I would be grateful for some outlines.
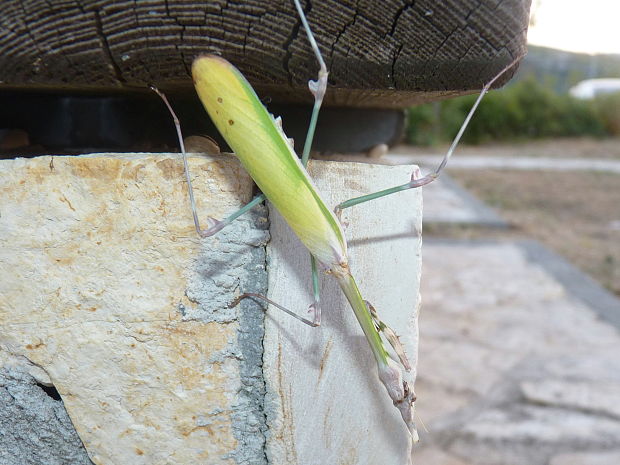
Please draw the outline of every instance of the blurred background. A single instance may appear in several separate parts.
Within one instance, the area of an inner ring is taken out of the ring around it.
[[[418,389],[418,413],[426,429],[416,456],[417,463],[427,465],[515,464],[542,465],[611,465],[620,463],[620,335],[620,67],[620,3],[613,1],[536,0],[532,3],[527,56],[509,85],[486,95],[448,166],[447,175],[424,189],[425,219]],[[385,155],[392,162],[416,162],[430,170],[439,162],[477,96],[471,95],[409,108],[405,143]]]
[[[500,210],[507,221],[546,243],[586,271],[614,294],[620,295],[620,181],[617,165],[620,161],[620,31],[615,21],[620,15],[620,4],[613,1],[598,0],[587,3],[569,0],[536,0],[532,3],[528,42],[528,53],[514,78],[500,91],[491,91],[486,97],[464,135],[457,154],[508,158],[527,157],[539,160],[525,170],[505,169],[497,170],[452,168],[449,173],[488,204]],[[420,148],[412,154],[444,153],[477,96],[471,95],[410,108],[406,132],[407,144]],[[579,167],[566,166],[564,158],[580,159]],[[602,160],[609,162],[601,169],[595,169]]]

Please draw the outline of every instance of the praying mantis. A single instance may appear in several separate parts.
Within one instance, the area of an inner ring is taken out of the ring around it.
[[[156,89],[173,116],[181,148],[195,227],[201,238],[214,235],[241,215],[266,199],[273,204],[310,253],[314,299],[309,309],[311,318],[307,319],[259,294],[243,294],[230,304],[235,305],[244,298],[262,299],[310,326],[319,326],[321,322],[321,310],[318,280],[319,268],[335,278],[346,297],[365,336],[377,364],[378,376],[394,405],[398,409],[412,441],[418,440],[414,417],[415,392],[404,374],[412,369],[404,349],[395,332],[380,319],[377,310],[364,299],[350,268],[347,256],[347,243],[339,219],[339,212],[355,205],[408,189],[421,187],[435,180],[446,164],[483,96],[495,81],[519,59],[512,62],[484,87],[440,165],[428,175],[419,178],[416,172],[408,183],[342,202],[333,212],[327,208],[306,170],[320,108],[327,88],[328,74],[326,65],[298,0],[293,0],[320,68],[317,80],[309,82],[309,88],[314,97],[314,105],[301,159],[295,154],[292,143],[283,132],[280,119],[269,114],[246,79],[234,66],[222,58],[214,55],[203,55],[193,61],[192,74],[197,93],[211,119],[262,192],[247,205],[223,220],[208,217],[208,228],[202,229],[198,218],[179,121],[165,96]],[[385,347],[384,340],[392,347],[393,354]]]

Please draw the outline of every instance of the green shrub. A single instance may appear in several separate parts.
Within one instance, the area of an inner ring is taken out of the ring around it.
[[[410,144],[426,146],[430,145],[434,145],[438,143],[443,139],[439,133],[441,126],[440,116],[441,106],[440,102],[411,107],[408,111],[408,120],[406,132],[407,139]]]
[[[593,102],[594,109],[598,116],[603,122],[606,132],[615,136],[620,136],[620,92],[611,94],[601,95],[595,98]]]
[[[480,143],[492,141],[508,141],[531,138],[581,136],[601,136],[611,133],[606,120],[613,119],[610,115],[615,115],[615,124],[610,125],[618,130],[620,125],[619,104],[606,106],[601,103],[597,105],[592,102],[578,100],[568,95],[559,95],[550,88],[532,77],[522,80],[503,90],[490,92],[481,103],[463,137],[463,141],[470,143]],[[470,95],[410,109],[407,136],[410,143],[421,145],[427,145],[450,141],[456,134],[477,96]]]

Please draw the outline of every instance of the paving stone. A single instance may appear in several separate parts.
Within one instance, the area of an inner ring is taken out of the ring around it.
[[[571,453],[557,455],[550,460],[549,465],[613,465],[620,464],[620,450],[613,450],[615,451],[595,452]]]
[[[563,409],[558,409],[519,405],[512,407],[487,409],[462,427],[458,434],[476,441],[482,441],[498,443],[508,442],[529,444],[538,443],[554,443],[564,445],[586,445],[603,447],[615,444],[620,436],[620,422],[616,420]]]
[[[561,379],[544,379],[527,381],[520,384],[521,391],[528,402],[555,407],[562,407],[607,415],[620,419],[620,383],[615,383],[596,381],[587,382]]]
[[[414,465],[418,464],[421,465],[469,465],[473,462],[464,461],[457,457],[450,455],[438,448],[430,447],[422,447],[420,450],[416,451]]]
[[[617,327],[603,319],[605,315],[591,306],[593,293],[586,298],[570,282],[554,273],[562,267],[548,265],[544,260],[556,260],[548,253],[535,253],[529,242],[425,240],[422,288],[421,339],[419,365],[418,413],[426,422],[430,433],[422,434],[422,439],[447,452],[477,464],[490,465],[546,465],[552,456],[581,447],[615,448],[620,446],[620,426],[616,406],[620,404],[620,334]],[[620,310],[620,302],[606,294],[604,305],[615,302]]]

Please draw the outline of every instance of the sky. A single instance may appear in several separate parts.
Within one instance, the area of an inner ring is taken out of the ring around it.
[[[528,43],[577,52],[594,54],[599,53],[613,53],[620,54],[620,28],[618,24],[620,20],[620,0],[532,0],[532,6],[531,10],[533,22],[530,26],[528,34]]]

